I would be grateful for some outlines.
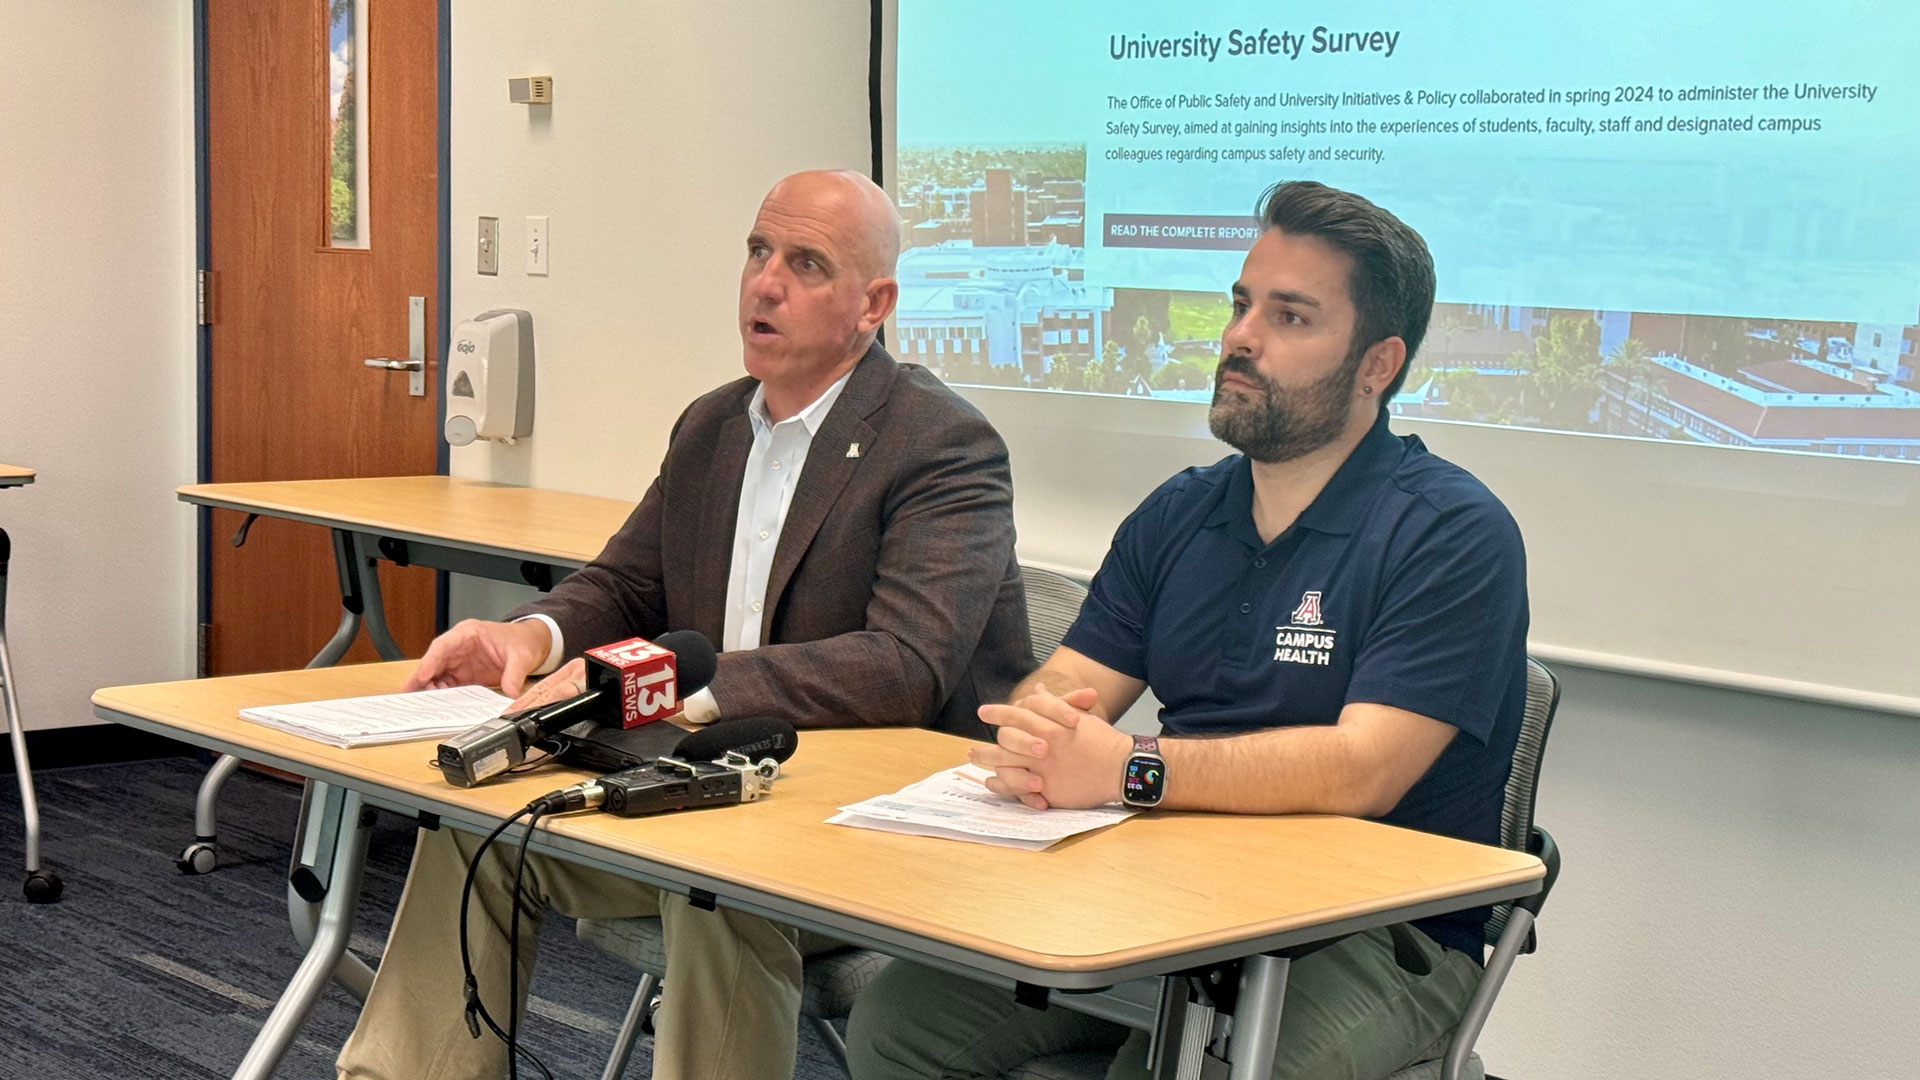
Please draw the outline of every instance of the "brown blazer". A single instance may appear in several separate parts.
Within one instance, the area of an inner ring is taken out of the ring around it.
[[[979,738],[987,733],[975,714],[979,704],[999,701],[1035,666],[1014,545],[1010,471],[1006,446],[987,420],[921,366],[899,364],[877,344],[862,358],[813,440],[776,549],[768,583],[760,649],[722,654],[711,688],[724,717],[781,716],[802,727],[865,725],[926,726]],[[509,618],[541,612],[559,624],[568,655],[626,637],[691,627],[718,642],[722,636],[738,500],[752,437],[747,408],[757,382],[744,377],[697,399],[675,424],[660,474],[628,520],[594,562]]]

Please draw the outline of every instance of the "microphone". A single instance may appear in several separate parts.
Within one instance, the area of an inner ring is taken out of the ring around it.
[[[665,633],[654,643],[639,637],[586,651],[587,691],[576,698],[546,707],[556,714],[575,701],[593,695],[607,714],[617,709],[621,727],[633,728],[677,712],[684,697],[705,687],[713,678],[718,661],[714,647],[699,631],[678,630]],[[565,712],[580,719],[582,705]]]
[[[751,717],[722,721],[689,734],[674,747],[671,757],[685,761],[715,761],[731,752],[752,758],[770,757],[779,762],[787,761],[797,747],[797,732],[791,723],[775,717]]]
[[[600,724],[617,715],[629,728],[676,712],[684,695],[702,689],[712,680],[717,664],[714,646],[696,630],[669,631],[653,643],[638,637],[587,651],[587,691],[565,700],[507,714],[449,738],[437,747],[436,762],[449,784],[469,788],[524,763],[528,747],[584,720]]]
[[[632,817],[675,810],[752,802],[768,793],[781,772],[780,765],[797,749],[797,734],[791,724],[778,718],[743,718],[713,725],[680,741],[673,755],[550,793],[535,802],[550,813],[600,808],[617,816]],[[757,761],[749,755],[765,752]]]

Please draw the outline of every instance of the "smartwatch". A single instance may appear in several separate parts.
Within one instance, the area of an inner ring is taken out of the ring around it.
[[[1150,808],[1159,804],[1164,796],[1166,781],[1166,764],[1159,752],[1157,737],[1135,735],[1133,751],[1125,763],[1123,775],[1122,800],[1128,806]]]

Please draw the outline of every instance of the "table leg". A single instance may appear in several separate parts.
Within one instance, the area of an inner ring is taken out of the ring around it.
[[[25,880],[24,891],[26,898],[32,903],[51,903],[59,898],[64,886],[58,875],[42,867],[40,860],[40,824],[23,726],[17,698],[5,631],[5,610],[7,567],[10,557],[10,542],[4,530],[0,530],[0,715],[7,727],[21,801],[24,827]]]
[[[219,754],[198,788],[195,806],[195,839],[176,860],[176,866],[182,874],[191,875],[209,873],[215,868],[217,860],[216,807],[219,792],[241,763],[240,758],[227,754]]]
[[[304,788],[298,828],[289,867],[287,897],[290,925],[297,943],[310,950],[317,938],[325,899],[333,889],[332,855],[342,828],[352,819],[346,817],[344,789],[309,781]],[[333,979],[363,1004],[371,988],[374,972],[364,961],[350,952],[343,952],[333,972]]]
[[[1290,959],[1258,954],[1243,960],[1236,994],[1230,995],[1231,1016],[1216,1012],[1215,996],[1197,987],[1192,974],[1162,977],[1148,1054],[1149,1071],[1156,1080],[1270,1080]]]
[[[1207,1049],[1215,1021],[1215,1011],[1211,1004],[1196,1000],[1188,977],[1183,975],[1162,976],[1148,1051],[1149,1070],[1154,1080],[1211,1080],[1209,1073],[1217,1074],[1217,1069],[1209,1069]]]
[[[355,535],[348,530],[333,529],[331,535],[341,602],[341,617],[335,633],[305,667],[312,668],[332,666],[343,656],[358,633],[366,603]],[[221,754],[203,780],[196,796],[195,837],[175,862],[180,873],[192,875],[211,872],[217,864],[217,822],[216,809],[219,792],[241,762],[232,756]],[[380,622],[381,636],[386,636],[383,615]],[[377,590],[373,602],[378,605]]]
[[[1256,955],[1244,960],[1233,1029],[1229,1040],[1230,1080],[1267,1080],[1271,1077],[1280,1027],[1282,1006],[1290,961],[1283,957]]]
[[[378,559],[372,554],[377,548],[376,538],[366,534],[354,534],[349,541],[353,548],[353,564],[360,583],[360,594],[363,598],[364,616],[369,638],[381,659],[389,661],[404,659],[405,655],[391,636],[386,620],[378,573]]]
[[[235,1080],[265,1080],[270,1077],[332,977],[346,951],[359,896],[372,814],[357,791],[342,792],[338,803],[340,818],[334,831],[328,870],[329,886],[322,902],[314,941],[233,1076]]]
[[[341,619],[334,634],[306,666],[310,668],[333,666],[345,653],[358,633],[366,606],[357,541],[353,533],[344,529],[332,529],[331,536],[342,609]]]

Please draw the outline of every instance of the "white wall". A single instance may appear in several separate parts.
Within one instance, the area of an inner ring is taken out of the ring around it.
[[[173,499],[174,486],[194,480],[193,150],[191,20],[188,4],[73,0],[55,5],[9,5],[0,52],[0,183],[8,208],[0,271],[0,461],[37,468],[38,483],[0,493],[0,521],[15,541],[6,619],[22,710],[29,729],[91,723],[90,694],[98,686],[192,676],[194,608],[193,513]]]
[[[1543,951],[1521,962],[1481,1047],[1497,1073],[1562,1080],[1693,1080],[1704,1075],[1783,1080],[1821,1071],[1872,1077],[1904,1074],[1920,1055],[1920,1030],[1906,1019],[1920,991],[1911,897],[1919,893],[1920,721],[1566,667],[1566,699],[1548,757],[1539,816],[1565,846],[1568,870],[1542,924]],[[741,235],[764,188],[782,172],[813,165],[865,166],[867,4],[858,2],[546,6],[464,2],[454,13],[454,313],[512,304],[534,312],[542,382],[535,436],[522,447],[456,450],[455,473],[636,499],[651,478],[670,422],[687,400],[739,371],[732,313]],[[1167,450],[1139,438],[1115,451],[1138,463],[1137,492],[1093,491],[1058,476],[1059,442],[1035,430],[1010,431],[1023,554],[1071,566],[1093,567],[1119,515],[1113,500],[1131,501],[1163,477],[1145,460]],[[552,215],[553,276],[526,279],[517,247],[525,214]],[[498,280],[473,275],[470,237],[478,214],[501,217],[505,252]],[[546,117],[506,103],[503,82],[510,74],[554,74],[557,103]],[[529,591],[459,582],[455,613],[497,614]]]
[[[1564,873],[1542,916],[1539,952],[1520,961],[1481,1044],[1490,1068],[1501,1075],[1565,1080],[1850,1077],[1911,1077],[1920,1058],[1920,935],[1913,898],[1920,893],[1920,723],[1907,718],[1561,666],[1564,700],[1545,759],[1537,819],[1563,847]]]
[[[743,373],[735,313],[745,237],[763,194],[782,174],[808,167],[868,168],[870,157],[867,93],[868,8],[864,0],[565,5],[476,0],[455,5],[452,17],[452,314],[456,320],[495,306],[523,307],[533,313],[539,381],[534,436],[517,447],[477,445],[452,452],[452,472],[636,500],[653,478],[672,423],[691,398]],[[498,278],[475,274],[473,237],[481,214],[500,217],[503,253]],[[550,216],[551,276],[524,274],[525,217]],[[555,104],[535,109],[507,102],[509,76],[552,74]]]

